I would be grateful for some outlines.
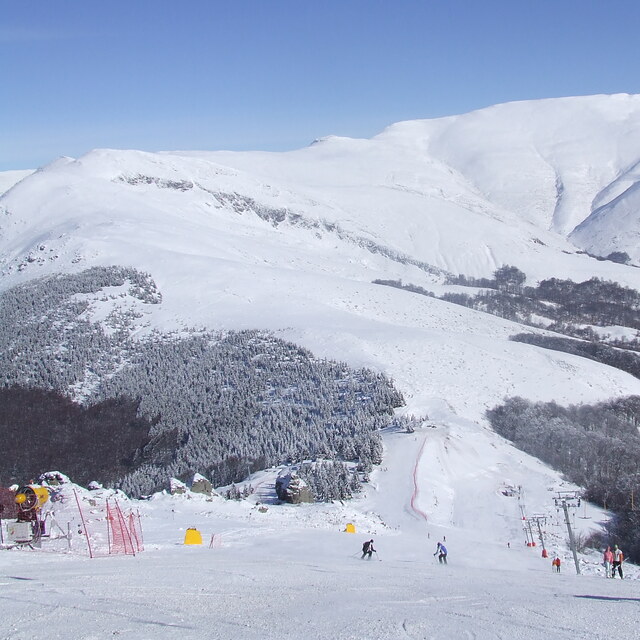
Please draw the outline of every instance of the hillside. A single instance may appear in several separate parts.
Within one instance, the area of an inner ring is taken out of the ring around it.
[[[518,266],[532,285],[544,278],[566,278],[581,281],[596,277],[639,290],[638,213],[633,206],[640,145],[640,97],[618,95],[507,104],[460,116],[394,124],[370,141],[328,137],[300,150],[284,153],[91,151],[79,159],[61,158],[22,179],[0,198],[0,288],[4,290],[55,274],[78,274],[92,267],[118,267],[149,275],[156,293],[152,305],[107,287],[75,301],[82,306],[79,321],[101,325],[100,334],[108,337],[122,328],[130,339],[142,342],[156,335],[182,337],[198,332],[265,330],[314,354],[387,375],[407,402],[398,412],[436,421],[455,435],[470,474],[488,474],[497,485],[523,455],[511,449],[510,462],[493,458],[484,412],[510,396],[561,403],[594,402],[640,393],[640,380],[620,370],[582,357],[509,340],[513,334],[545,332],[440,299],[373,284],[380,279],[408,282],[440,295],[457,289],[445,282],[454,274],[487,278],[504,263]],[[463,475],[449,448],[432,462],[443,470],[439,485],[447,495],[460,485]],[[67,391],[78,400],[101,381],[90,366],[75,373]],[[584,251],[600,257],[616,251],[629,253],[631,265],[595,259]],[[423,507],[427,512],[443,502],[437,496]]]
[[[561,400],[597,399],[637,390],[636,382],[620,374],[562,357],[562,364],[530,348],[505,342],[517,327],[433,300],[412,298],[371,285],[375,278],[393,278],[432,288],[442,282],[443,271],[485,277],[502,264],[516,264],[533,282],[544,277],[567,277],[578,281],[597,276],[638,288],[639,270],[582,255],[566,238],[574,229],[593,254],[624,249],[635,261],[640,258],[633,234],[618,226],[605,239],[587,231],[590,216],[611,218],[625,201],[624,187],[633,179],[640,119],[640,96],[597,96],[581,98],[506,104],[458,117],[395,124],[372,140],[325,139],[299,151],[284,153],[147,153],[132,151],[94,151],[79,159],[62,158],[21,181],[0,199],[0,259],[2,288],[48,273],[78,271],[94,265],[123,265],[151,274],[164,299],[146,314],[141,333],[203,326],[212,329],[271,329],[323,356],[338,357],[388,373],[415,399],[409,410],[423,412],[443,401],[475,418],[509,392]],[[639,228],[632,214],[625,217],[629,230]],[[549,365],[551,375],[540,374]]]
[[[134,557],[119,555],[88,560],[85,539],[72,526],[72,553],[47,553],[55,542],[43,543],[43,552],[2,552],[4,597],[0,601],[0,629],[7,637],[35,639],[41,631],[29,626],[35,620],[45,620],[51,638],[125,637],[241,639],[324,639],[329,635],[338,639],[455,638],[542,640],[546,638],[604,640],[611,636],[614,610],[616,637],[630,640],[636,635],[637,567],[625,566],[625,580],[605,580],[598,553],[580,554],[581,576],[577,576],[564,540],[561,518],[553,506],[554,489],[571,489],[541,464],[522,453],[515,467],[511,449],[495,434],[485,439],[472,424],[420,429],[415,434],[387,433],[387,466],[376,471],[367,497],[328,505],[273,505],[271,473],[253,475],[256,495],[240,502],[195,494],[177,495],[158,494],[148,501],[131,503],[119,496],[123,508],[140,509],[145,550]],[[540,549],[524,546],[520,506],[526,504],[529,512],[549,515],[545,533],[548,552],[562,558],[561,575],[551,572],[550,559],[541,558]],[[93,517],[89,527],[97,528],[96,507],[113,492],[76,490]],[[75,499],[54,502],[58,522],[78,521]],[[597,525],[603,514],[589,506],[574,519],[580,532]],[[201,546],[182,545],[188,527],[198,528],[204,540]],[[448,549],[448,565],[440,565],[433,555],[438,540],[444,540]],[[370,561],[360,559],[362,542],[373,538],[377,552]],[[25,619],[24,608],[32,602],[34,586],[40,595],[37,612]],[[514,491],[520,482],[535,488],[518,498]],[[485,471],[477,469],[476,457],[491,456]],[[448,485],[450,465],[457,466],[456,483]],[[344,533],[347,522],[356,525],[356,534]],[[65,487],[61,493],[72,496],[73,487]],[[490,472],[500,470],[500,481]]]

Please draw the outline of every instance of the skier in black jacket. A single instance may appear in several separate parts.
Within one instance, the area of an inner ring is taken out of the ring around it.
[[[362,551],[362,555],[361,559],[364,559],[366,555],[367,557],[368,555],[368,559],[371,559],[373,553],[376,552],[373,545],[373,539],[372,539],[367,541],[363,544]]]

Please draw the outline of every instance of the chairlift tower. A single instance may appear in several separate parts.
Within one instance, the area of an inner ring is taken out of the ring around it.
[[[529,518],[530,528],[533,522],[537,527],[538,531],[538,535],[541,545],[543,552],[546,552],[543,533],[542,528],[543,525],[546,526],[547,516],[539,515],[535,515]],[[533,532],[532,535],[533,538]]]
[[[562,506],[565,517],[565,522],[568,532],[570,546],[573,556],[577,574],[580,575],[581,572],[577,555],[576,543],[571,525],[569,514],[569,508],[577,509],[581,503],[581,498],[578,491],[558,491],[557,496],[554,500],[556,506]]]
[[[534,546],[535,544],[534,536],[531,527],[531,523],[528,521],[526,513],[526,506],[524,502],[524,491],[523,487],[519,485],[517,497],[518,497],[518,505],[521,517],[523,524],[523,530],[525,534],[527,546]]]

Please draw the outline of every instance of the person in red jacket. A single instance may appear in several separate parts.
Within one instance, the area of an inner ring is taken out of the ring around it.
[[[559,556],[556,555],[556,556],[552,562],[552,566],[554,567],[556,572],[560,573],[561,560],[560,560]]]

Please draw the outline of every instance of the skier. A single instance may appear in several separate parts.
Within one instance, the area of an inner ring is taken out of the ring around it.
[[[622,565],[624,558],[623,552],[619,549],[618,545],[614,545],[613,555],[612,574],[612,578],[615,578],[616,569],[618,570],[620,578],[623,579]]]
[[[440,542],[438,541],[436,551],[433,555],[435,556],[438,555],[439,563],[447,564],[447,550],[445,546]]]
[[[603,559],[603,563],[605,568],[605,577],[609,579],[612,569],[612,564],[614,559],[614,555],[609,545],[604,553]]]
[[[366,555],[370,561],[373,553],[376,552],[373,545],[374,541],[372,539],[365,542],[362,547],[362,555],[361,559],[364,559]]]
[[[559,556],[556,556],[552,562],[552,565],[556,572],[560,573],[561,560],[560,560]]]

